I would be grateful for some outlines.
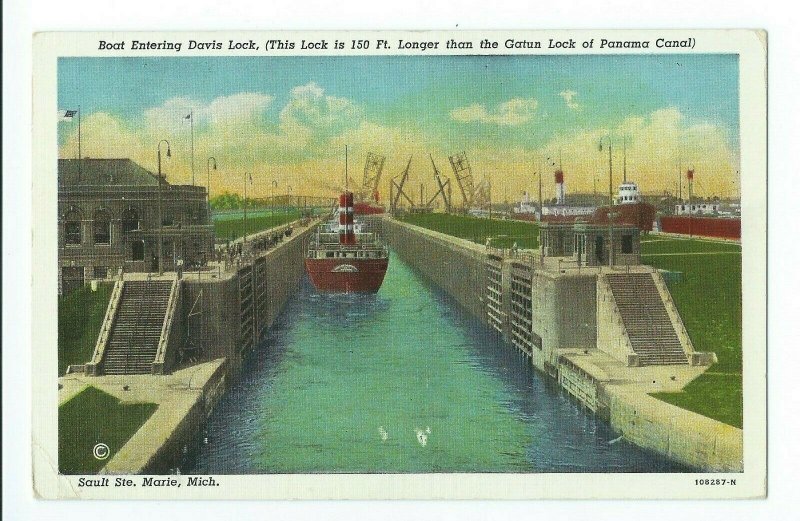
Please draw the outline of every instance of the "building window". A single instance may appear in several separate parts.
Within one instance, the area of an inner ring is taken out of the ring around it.
[[[140,240],[132,243],[132,261],[144,261],[144,241]]]
[[[94,244],[110,244],[111,236],[111,228],[110,215],[107,210],[98,210],[95,214],[93,219],[94,237]]]
[[[65,244],[79,245],[82,243],[81,224],[81,215],[75,210],[70,210],[64,217]]]
[[[108,271],[110,269],[106,266],[95,266],[93,270],[93,275],[95,279],[106,279],[108,276]]]
[[[123,212],[121,222],[122,220],[122,232],[129,232],[137,230],[140,228],[139,217],[137,210],[133,208],[128,208]]]
[[[622,235],[622,243],[621,245],[623,254],[633,254],[633,235]]]

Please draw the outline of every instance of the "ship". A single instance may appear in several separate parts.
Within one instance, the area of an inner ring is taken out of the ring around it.
[[[339,206],[336,212],[337,216],[333,221],[318,226],[312,239],[305,260],[305,267],[311,281],[318,291],[342,293],[375,293],[381,288],[388,266],[389,258],[388,249],[381,240],[376,230],[364,222],[354,222],[354,194],[347,190],[339,196]]]
[[[609,219],[611,213],[614,224],[625,224],[635,226],[644,232],[652,231],[657,211],[653,205],[643,201],[636,183],[626,180],[620,185],[615,205],[599,207],[594,212],[588,222],[594,224],[607,224]]]

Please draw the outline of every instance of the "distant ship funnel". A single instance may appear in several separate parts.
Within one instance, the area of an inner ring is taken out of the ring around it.
[[[555,171],[556,197],[556,204],[561,205],[565,205],[565,196],[564,173],[560,168]]]
[[[346,245],[356,243],[354,227],[354,197],[352,192],[346,191],[340,195],[339,202],[339,243]]]

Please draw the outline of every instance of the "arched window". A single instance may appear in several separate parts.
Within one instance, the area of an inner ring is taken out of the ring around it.
[[[68,244],[79,245],[82,243],[81,224],[81,215],[76,209],[72,208],[64,216],[64,229],[65,243]]]
[[[95,212],[93,221],[94,239],[94,244],[110,244],[111,238],[111,222],[110,213],[106,210],[102,209]]]
[[[140,225],[139,222],[139,215],[137,210],[133,208],[128,208],[123,212],[121,217],[122,231],[127,232],[138,230]]]

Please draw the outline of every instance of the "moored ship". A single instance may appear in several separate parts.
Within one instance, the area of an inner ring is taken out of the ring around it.
[[[339,197],[338,219],[331,223],[323,224],[318,227],[310,244],[305,260],[306,270],[313,284],[318,290],[326,292],[377,292],[381,286],[388,266],[388,249],[381,241],[376,231],[371,231],[361,223],[354,223],[353,192],[346,191]]]

